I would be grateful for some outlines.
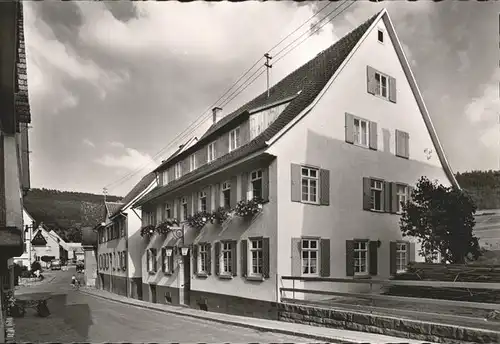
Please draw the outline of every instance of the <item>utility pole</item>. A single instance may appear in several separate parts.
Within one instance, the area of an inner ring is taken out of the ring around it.
[[[104,198],[104,202],[106,202],[106,196],[108,193],[108,191],[106,187],[104,187],[103,190]]]
[[[269,54],[270,53],[265,53],[264,56],[266,59],[265,65],[267,74],[267,96],[269,99],[270,91],[270,70],[272,67],[273,66],[269,63],[272,58]]]

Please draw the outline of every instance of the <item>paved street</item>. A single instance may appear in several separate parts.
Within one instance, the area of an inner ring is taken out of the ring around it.
[[[170,342],[303,342],[307,339],[237,327],[210,322],[129,306],[92,297],[71,289],[70,283],[71,275],[75,272],[73,268],[68,271],[58,271],[53,282],[34,287],[23,287],[16,290],[16,296],[27,297],[31,294],[53,294],[48,304],[52,314],[46,318],[39,318],[34,310],[29,309],[25,318],[15,318],[16,342]]]

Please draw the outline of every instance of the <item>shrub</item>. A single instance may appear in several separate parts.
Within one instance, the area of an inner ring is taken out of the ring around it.
[[[25,278],[29,278],[33,277],[33,273],[32,273],[29,271],[22,271],[20,277]]]
[[[37,261],[36,261],[32,263],[31,267],[31,271],[42,270],[41,264]]]

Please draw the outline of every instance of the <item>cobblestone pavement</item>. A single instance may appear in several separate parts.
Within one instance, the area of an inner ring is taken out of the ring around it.
[[[50,317],[44,318],[37,317],[35,310],[29,309],[25,318],[14,318],[16,342],[160,342],[236,342],[240,343],[249,342],[303,342],[308,340],[303,338],[265,332],[179,316],[125,305],[89,296],[71,289],[69,284],[71,276],[74,272],[74,268],[67,271],[60,271],[51,283],[16,290],[16,297],[30,298],[36,294],[42,296],[51,296],[48,303],[51,313]]]

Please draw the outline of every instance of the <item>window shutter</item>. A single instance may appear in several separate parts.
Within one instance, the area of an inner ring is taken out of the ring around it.
[[[248,252],[247,247],[248,249],[248,241],[246,240],[242,240],[240,241],[241,249],[241,275],[244,277],[246,277],[248,273],[247,256]]]
[[[348,113],[345,113],[345,141],[348,143],[353,144],[354,142],[354,116]]]
[[[346,276],[354,276],[354,241],[352,240],[346,240]]]
[[[151,254],[149,248],[146,252],[146,263],[147,271],[148,273],[151,269],[150,262],[150,256]]]
[[[320,276],[323,277],[329,277],[330,275],[330,239],[321,239],[320,242]]]
[[[326,169],[321,169],[320,172],[320,194],[319,196],[321,205],[329,205],[330,197],[330,171]]]
[[[409,249],[407,253],[408,254],[408,258],[407,261],[410,262],[415,262],[416,260],[416,255],[415,246],[416,246],[414,242],[408,242],[408,245]]]
[[[194,273],[197,274],[199,273],[198,259],[199,253],[199,243],[198,245],[194,245],[193,249]]]
[[[212,188],[213,187],[209,186],[205,188],[206,196],[206,207],[208,213],[212,212]]]
[[[237,177],[235,176],[231,178],[230,200],[230,205],[231,209],[234,209],[238,201],[237,200]]]
[[[187,202],[187,216],[191,216],[193,212],[193,202],[196,202],[198,199],[198,193],[193,193],[192,195],[188,195],[186,198]]]
[[[397,186],[397,184],[392,182],[391,182],[390,185],[390,198],[391,204],[390,209],[391,213],[396,213],[398,208]]]
[[[371,94],[375,95],[376,86],[375,75],[375,69],[369,66],[367,66],[367,92]]]
[[[248,183],[249,177],[248,179],[248,174],[249,173],[245,172],[241,174],[241,200],[247,200]]]
[[[216,242],[215,245],[215,275],[219,276],[220,274],[220,242]]]
[[[369,271],[370,275],[374,276],[378,274],[378,242],[376,241],[370,241],[369,244]]]
[[[174,270],[174,249],[173,247],[169,247],[172,251],[172,255],[170,257],[168,261],[169,267],[169,273],[172,274],[173,274]]]
[[[397,92],[396,83],[396,79],[392,77],[389,77],[389,100],[394,103],[396,103],[396,96]]]
[[[158,186],[163,186],[163,172],[158,172],[156,176],[158,182]]]
[[[301,169],[300,165],[294,164],[292,162],[291,167],[291,201],[294,202],[301,202]]]
[[[292,238],[291,241],[291,274],[296,277],[301,276],[302,269],[301,266],[301,238]]]
[[[384,184],[383,189],[384,187],[383,193],[384,191],[384,208],[383,208],[385,212],[391,212],[391,203],[392,205],[391,196],[391,183],[385,181]]]
[[[395,154],[396,156],[401,157],[403,156],[403,151],[402,153],[403,148],[402,143],[402,132],[397,129],[395,131]]]
[[[221,193],[220,188],[220,184],[214,184],[214,210],[216,210],[221,206],[220,203],[220,195]]]
[[[165,264],[166,248],[164,247],[162,248],[161,249],[161,260],[162,272],[166,272],[167,270]]]
[[[369,148],[373,150],[377,150],[378,142],[378,136],[377,123],[375,122],[370,121],[369,124]]]
[[[177,214],[177,220],[180,222],[182,218],[181,215],[181,199],[177,199],[176,201],[175,199],[175,203],[177,207],[176,206]]]
[[[390,241],[390,273],[391,275],[395,275],[397,271],[396,258],[397,260],[397,242]]]
[[[232,274],[233,276],[237,276],[237,260],[238,262],[237,255],[237,241],[231,241],[231,246],[232,264]]]
[[[262,169],[262,197],[264,201],[268,201],[269,199],[269,174],[269,167],[266,167]]]
[[[411,200],[413,199],[413,193],[415,189],[413,186],[409,185],[408,186],[408,199]]]
[[[124,264],[123,268],[126,269],[127,269],[128,263],[128,258],[127,251],[125,251],[123,252],[124,260]]]
[[[270,258],[269,254],[270,254],[269,248],[270,244],[269,242],[269,238],[264,238],[262,239],[263,253],[263,265],[262,269],[263,277],[265,278],[269,278],[270,274]]]
[[[212,254],[211,245],[209,242],[207,245],[207,253],[206,268],[207,274],[210,275],[212,274]]]
[[[155,273],[157,271],[158,263],[158,257],[156,249],[154,250],[153,261],[154,265],[154,269]]]
[[[371,179],[367,177],[363,177],[363,209],[366,210],[371,210]]]
[[[404,152],[404,156],[405,158],[409,158],[409,133],[407,133],[405,132],[403,136],[403,142]]]

